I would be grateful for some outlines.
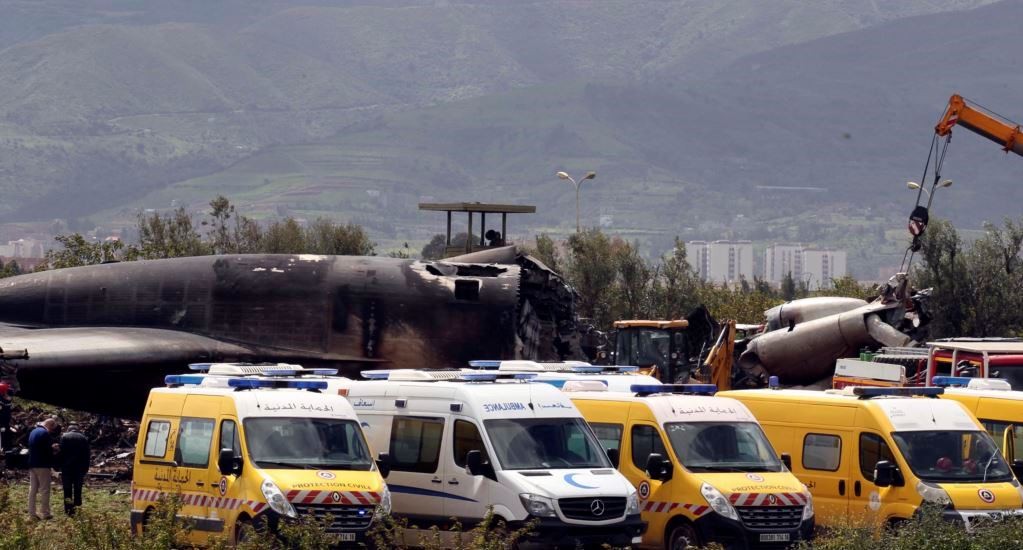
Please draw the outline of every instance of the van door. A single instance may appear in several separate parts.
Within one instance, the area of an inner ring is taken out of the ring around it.
[[[445,445],[443,464],[444,492],[449,495],[444,499],[446,516],[460,519],[466,526],[471,525],[482,519],[487,507],[494,502],[491,493],[498,483],[488,475],[493,475],[493,466],[483,440],[480,427],[472,418],[455,416],[453,420],[452,428],[448,437],[449,445]],[[469,451],[481,451],[484,464],[490,466],[487,475],[470,475],[466,470],[466,458]],[[509,495],[505,495],[505,501],[512,502],[519,497],[509,491]]]
[[[796,432],[797,438],[792,442],[799,451],[793,457],[793,470],[796,475],[808,488],[813,495],[816,515],[822,524],[832,524],[845,518],[848,513],[848,503],[852,489],[849,479],[851,432],[826,430],[819,430],[814,427],[813,431]],[[785,452],[782,448],[778,452]]]
[[[419,519],[434,522],[447,519],[445,508],[446,503],[444,473],[440,461],[445,425],[445,416],[401,416],[393,416],[388,447],[391,460],[391,472],[386,482],[393,496],[393,513],[415,520]]]
[[[179,424],[179,430],[174,458],[177,465],[172,473],[174,486],[182,495],[182,503],[181,514],[193,522],[192,540],[202,542],[206,540],[210,532],[220,532],[223,524],[209,521],[209,479],[209,468],[211,460],[215,422],[214,418],[190,417],[182,417]]]
[[[643,520],[648,521],[648,536],[657,533],[664,534],[664,527],[670,516],[667,512],[676,501],[673,497],[671,480],[663,481],[652,479],[646,471],[648,457],[655,452],[668,460],[670,455],[656,425],[648,421],[630,422],[622,448],[624,451],[620,457],[620,471],[637,488]],[[644,543],[652,542],[645,538]],[[696,504],[683,502],[678,504]]]
[[[224,417],[220,421],[217,431],[216,442],[211,457],[207,475],[207,492],[210,497],[211,504],[209,512],[211,519],[220,521],[223,533],[232,534],[235,523],[240,507],[235,505],[235,500],[244,494],[241,478],[236,475],[224,475],[220,472],[218,462],[221,449],[230,449],[236,458],[242,457],[241,450],[238,421],[232,417]]]
[[[882,503],[896,500],[894,493],[899,491],[900,487],[877,487],[874,483],[874,469],[877,462],[883,460],[898,464],[887,441],[882,434],[872,431],[864,431],[859,434],[857,440],[857,468],[852,468],[851,477],[853,486],[850,498],[850,516],[854,519],[865,518],[869,520],[876,520]]]

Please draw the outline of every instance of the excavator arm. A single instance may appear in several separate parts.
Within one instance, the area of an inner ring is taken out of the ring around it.
[[[1023,156],[1023,136],[1019,125],[966,100],[957,94],[951,97],[945,112],[935,129],[935,133],[940,137],[948,136],[956,125],[964,127],[1001,145],[1006,152],[1011,151]]]

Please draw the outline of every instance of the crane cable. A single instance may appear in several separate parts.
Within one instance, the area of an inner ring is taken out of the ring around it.
[[[917,207],[921,206],[921,200],[926,183],[928,170],[932,159],[938,151],[940,146],[940,152],[935,160],[934,169],[934,175],[928,195],[926,207],[929,212],[937,186],[940,181],[943,165],[951,139],[951,131],[945,137],[943,144],[939,145],[939,137],[936,133],[932,138],[932,141],[922,175],[915,206]],[[918,239],[914,238],[914,242],[909,245],[906,250],[901,264],[899,272],[906,273],[911,266],[915,254],[914,245]]]

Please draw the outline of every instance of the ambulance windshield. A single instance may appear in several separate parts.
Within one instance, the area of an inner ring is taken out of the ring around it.
[[[666,423],[665,428],[675,453],[686,468],[693,472],[782,472],[783,467],[759,425],[753,422],[687,422],[683,423]]]
[[[923,480],[945,482],[961,482],[1008,481],[1013,478],[1008,464],[1003,460],[995,443],[986,432],[976,431],[936,431],[913,431],[895,432],[893,436],[896,443],[915,475]]]
[[[255,418],[244,419],[245,437],[250,458],[258,467],[272,469],[284,468],[338,470],[371,470],[372,462],[362,434],[356,422],[351,420],[320,418]]]
[[[534,418],[530,419],[501,419],[485,420],[484,424],[500,464],[506,470],[587,468],[610,468],[611,464],[589,429],[581,418]]]

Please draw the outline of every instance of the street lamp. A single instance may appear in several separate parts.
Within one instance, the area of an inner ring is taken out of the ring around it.
[[[927,189],[923,187],[918,183],[913,181],[908,181],[906,185],[908,189],[914,190],[918,190],[922,189],[926,194],[927,192],[929,199],[931,196],[931,192]],[[947,187],[951,186],[953,182],[949,179],[945,179],[936,185],[935,188],[942,187]]]
[[[584,177],[577,181],[574,179],[567,173],[563,171],[556,172],[557,177],[563,180],[567,180],[573,183],[575,187],[576,193],[577,228],[577,233],[580,233],[580,197],[579,199],[580,184],[585,180],[593,179],[596,177],[596,173],[592,171],[588,172]]]

